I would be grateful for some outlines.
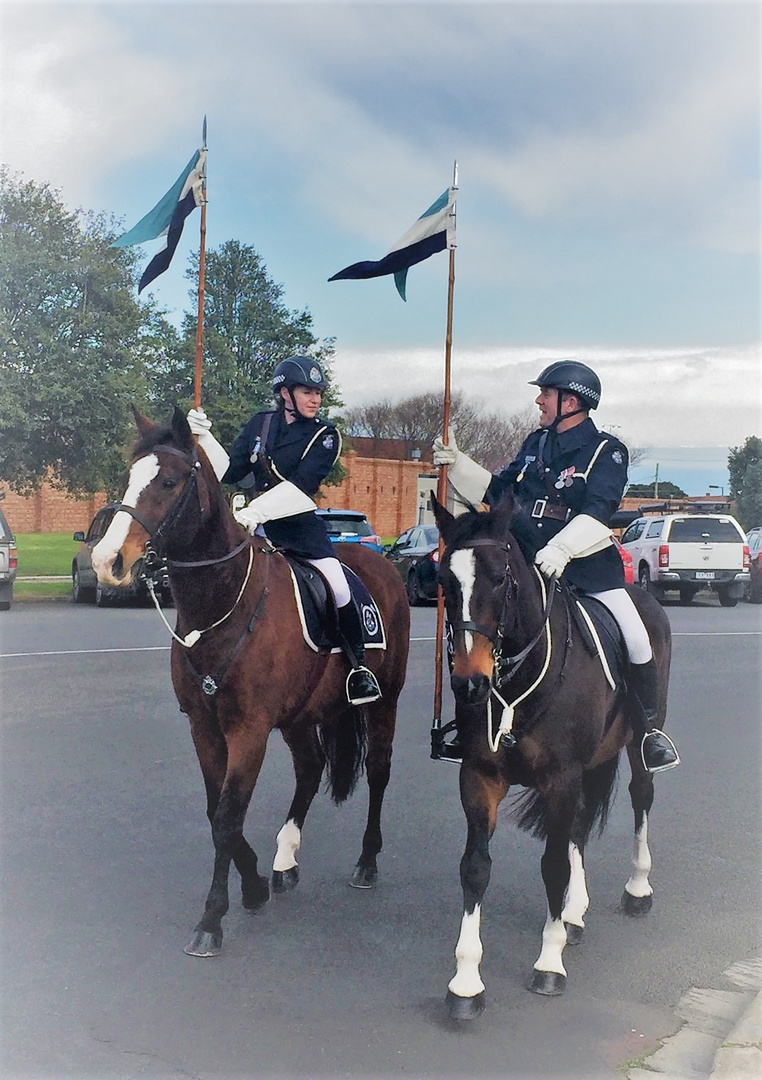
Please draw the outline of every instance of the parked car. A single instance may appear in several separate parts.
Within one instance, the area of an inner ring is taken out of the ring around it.
[[[621,538],[622,545],[632,556],[639,584],[661,599],[666,591],[678,591],[682,603],[689,604],[700,589],[709,588],[718,594],[722,606],[733,607],[738,603],[750,581],[749,568],[749,548],[740,525],[732,516],[719,514],[666,514],[638,518],[625,531]]]
[[[98,582],[92,563],[92,550],[105,534],[120,504],[112,503],[101,509],[94,517],[86,533],[80,531],[73,533],[73,539],[80,543],[72,561],[72,598],[74,603],[93,602],[100,607],[137,600],[150,600],[147,584],[147,573],[142,559],[134,566],[131,585],[123,588],[105,586]],[[166,565],[162,564],[151,571],[157,596],[165,603],[172,603],[172,598]]]
[[[625,584],[635,584],[636,578],[633,558],[630,552],[624,548],[620,542],[616,537],[612,537],[615,546],[622,560],[624,570]]]
[[[749,549],[749,563],[750,579],[745,592],[745,598],[752,603],[762,603],[762,527],[757,527],[750,530],[746,537]]]
[[[439,556],[439,533],[436,525],[419,525],[406,530],[386,552],[386,557],[396,566],[404,581],[409,601],[412,606],[437,598],[437,576]]]
[[[357,511],[328,508],[317,509],[317,515],[323,519],[332,542],[341,542],[360,543],[378,552],[382,552],[382,545],[380,537],[375,534],[365,514]]]
[[[13,599],[13,587],[18,565],[16,543],[15,538],[1,509],[0,512],[0,610],[10,610]]]

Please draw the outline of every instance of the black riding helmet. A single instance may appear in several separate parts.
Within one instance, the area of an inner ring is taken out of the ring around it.
[[[281,401],[280,391],[283,387],[287,388],[293,412],[298,416],[302,416],[297,407],[293,393],[293,389],[297,386],[303,386],[309,389],[326,390],[327,384],[321,366],[312,357],[296,355],[281,361],[276,365],[273,373],[272,386],[273,393],[277,400]]]
[[[536,385],[540,387],[549,387],[572,393],[582,401],[591,409],[597,408],[601,397],[601,383],[595,372],[585,364],[574,360],[565,360],[553,363],[544,369],[536,379],[530,381],[530,385]]]

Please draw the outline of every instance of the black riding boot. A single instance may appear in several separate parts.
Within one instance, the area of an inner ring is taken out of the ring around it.
[[[365,665],[365,652],[362,628],[359,613],[353,599],[347,605],[337,609],[339,630],[342,647],[351,665],[351,669],[346,684],[347,699],[350,704],[357,705],[373,702],[381,697],[381,690],[374,674]]]
[[[655,725],[658,715],[658,687],[656,662],[652,659],[644,664],[630,665],[633,686],[642,708],[642,713],[633,717],[634,737],[640,740],[641,757],[645,768],[652,773],[663,771],[679,765],[680,760],[676,747],[670,738]]]

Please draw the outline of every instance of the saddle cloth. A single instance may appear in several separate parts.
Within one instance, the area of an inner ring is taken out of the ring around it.
[[[621,631],[617,622],[607,607],[593,597],[570,590],[569,606],[586,647],[592,656],[598,655],[607,679],[613,689],[624,689],[628,664],[627,656]],[[585,615],[589,618],[590,623],[586,620]]]
[[[282,551],[289,567],[305,643],[314,651],[327,650],[340,653],[337,619],[333,596],[325,579],[314,566]],[[365,649],[386,649],[385,629],[379,608],[362,580],[346,565],[342,564],[354,600],[360,613]]]

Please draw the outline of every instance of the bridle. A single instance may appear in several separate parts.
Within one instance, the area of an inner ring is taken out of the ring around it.
[[[502,609],[493,633],[474,621],[466,620],[450,624],[453,632],[469,632],[478,634],[492,644],[495,663],[495,683],[502,684],[512,679],[543,636],[547,624],[549,620],[557,587],[555,583],[547,590],[547,598],[544,608],[542,623],[527,645],[514,655],[504,655],[503,647],[507,634],[507,626],[511,603],[518,593],[518,583],[507,559],[505,569],[504,580],[505,584]],[[480,537],[458,546],[458,550],[486,547],[496,548],[507,554],[512,550],[507,542],[487,537]]]
[[[190,468],[183,491],[177,501],[157,526],[153,526],[138,512],[136,507],[121,502],[117,507],[117,511],[124,511],[134,518],[148,534],[149,538],[145,546],[145,566],[150,569],[162,562],[176,568],[188,568],[215,565],[233,558],[249,544],[248,536],[231,551],[218,558],[194,561],[185,561],[166,558],[163,549],[171,529],[183,515],[193,493],[198,494],[198,478],[202,464],[195,450],[191,454],[170,445],[158,444],[143,456],[153,453],[168,453],[182,459]],[[205,509],[199,498],[201,516],[204,516]]]

